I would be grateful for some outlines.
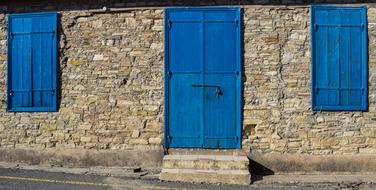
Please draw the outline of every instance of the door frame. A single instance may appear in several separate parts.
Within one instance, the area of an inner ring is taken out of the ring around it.
[[[236,45],[238,49],[237,53],[236,51],[237,57],[236,63],[237,69],[236,74],[238,75],[236,85],[236,99],[237,97],[236,106],[237,113],[236,120],[236,126],[238,141],[236,149],[242,149],[242,119],[243,111],[242,113],[243,101],[243,45],[242,47],[243,40],[242,29],[243,25],[242,18],[242,9],[239,7],[227,6],[213,7],[209,6],[207,7],[179,7],[165,8],[164,11],[164,148],[168,149],[169,147],[169,108],[169,81],[171,72],[169,70],[169,33],[170,22],[169,24],[168,20],[170,12],[199,11],[234,11],[238,16],[237,24],[239,29],[236,37],[237,39]]]

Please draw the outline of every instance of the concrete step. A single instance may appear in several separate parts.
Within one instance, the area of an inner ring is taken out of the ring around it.
[[[220,155],[219,151],[214,154],[194,154],[187,154],[187,152],[181,153],[181,152],[170,155],[165,155],[163,159],[163,167],[162,172],[160,175],[160,180],[171,181],[201,182],[210,183],[217,183],[250,185],[249,161],[247,156],[241,156],[238,154],[228,154],[228,151],[225,155]]]
[[[178,168],[181,169],[190,169],[211,170],[248,170],[249,164],[249,159],[245,156],[220,155],[166,155],[163,159],[163,168],[170,169]]]
[[[208,183],[218,183],[227,184],[248,185],[251,183],[249,171],[235,170],[223,170],[219,171],[207,170],[202,170],[182,169],[163,169],[159,179],[167,181],[183,181],[187,182]]]

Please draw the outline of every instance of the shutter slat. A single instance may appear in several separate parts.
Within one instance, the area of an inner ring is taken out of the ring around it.
[[[349,46],[351,47],[351,51],[349,53],[349,87],[352,88],[357,88],[361,89],[362,87],[362,60],[361,56],[362,48],[361,42],[362,44],[362,35],[361,28],[349,28],[350,38],[349,37],[350,42]],[[360,91],[352,91],[350,92],[349,93],[349,106],[361,106],[362,104],[362,92]],[[361,22],[361,14],[358,12],[353,12],[348,15],[350,23],[357,23]]]
[[[8,66],[8,69],[10,76],[8,75],[9,80],[8,81],[8,92],[9,92],[8,96],[10,101],[9,100],[8,106],[11,107],[21,106],[22,104],[22,94],[19,93],[15,94],[12,91],[13,89],[18,88],[22,88],[21,84],[22,80],[22,75],[18,75],[21,71],[22,65],[21,66],[22,60],[22,53],[23,49],[22,36],[12,36],[11,41],[8,45],[12,46],[7,48],[11,50],[11,61]],[[9,30],[18,30],[22,29],[22,20],[20,19],[15,19],[11,22],[13,27],[9,27]],[[9,32],[12,33],[12,31]]]
[[[32,85],[31,60],[32,60],[31,49],[32,45],[31,44],[31,39],[30,35],[26,35],[22,36],[22,53],[21,64],[20,62],[21,68],[20,67],[21,72],[17,74],[20,75],[21,84],[21,88],[24,89],[32,89]],[[24,107],[31,107],[32,105],[32,93],[30,92],[22,92],[22,101],[21,106]],[[31,31],[32,25],[31,20],[33,19],[29,18],[24,18],[22,22],[22,28],[23,32],[27,32]]]
[[[316,73],[317,77],[315,77],[316,83],[315,89],[317,90],[316,95],[316,101],[317,105],[327,105],[328,103],[328,92],[327,90],[317,89],[320,87],[328,88],[328,82],[327,84],[328,78],[327,67],[326,62],[328,58],[328,47],[327,43],[328,39],[328,33],[329,29],[325,27],[321,27],[317,26],[316,37],[316,44],[317,48],[316,49],[315,60],[317,61],[316,68]],[[324,22],[324,24],[327,20],[328,14],[325,10],[316,14],[316,20],[319,22]]]
[[[340,46],[341,44],[340,51],[340,67],[341,69],[339,75],[340,73],[340,84],[341,88],[340,93],[340,105],[348,105],[349,103],[349,98],[350,90],[346,89],[351,89],[349,83],[350,79],[349,78],[349,67],[350,45],[350,35],[349,31],[350,27],[348,27],[351,23],[350,24],[349,18],[346,12],[340,11],[341,17],[340,24],[345,26],[340,27]]]
[[[41,68],[42,74],[41,80],[42,88],[55,88],[54,85],[53,72],[55,69],[53,64],[48,64],[52,62],[53,62],[53,55],[56,50],[53,46],[53,40],[56,39],[56,33],[52,34],[46,34],[42,35],[42,47],[46,47],[45,48],[46,51],[40,50],[43,58],[41,64],[42,64]],[[50,93],[48,92],[43,92],[42,95],[42,106],[46,106],[49,107],[53,106],[53,99]],[[46,23],[43,29],[47,31],[52,29],[49,28],[54,28],[54,30],[56,30],[55,28],[56,22],[55,18],[47,18],[49,19],[45,19],[44,23]]]
[[[339,31],[339,27],[335,27],[331,28],[328,28],[328,36],[326,40],[328,53],[326,64],[327,66],[327,87],[330,88],[338,88],[339,86],[339,77],[340,68],[339,65],[340,65],[339,60],[339,53],[340,49],[339,38],[340,36]],[[328,95],[328,105],[332,106],[336,106],[339,105],[339,92],[338,90],[334,91],[330,90],[332,91],[327,91]],[[340,16],[339,11],[328,11],[328,18],[330,18],[331,22],[339,23],[340,21]]]
[[[41,43],[43,39],[42,38],[43,33],[41,33],[43,25],[46,25],[41,21],[43,17],[40,18],[33,18],[33,27],[32,34],[33,54],[33,87],[39,89],[43,88],[42,85],[42,79],[41,77],[42,73],[41,69],[43,56],[41,54],[42,47],[44,48]],[[33,94],[33,105],[36,106],[42,106],[42,101],[41,97],[42,93],[41,91],[34,91]]]

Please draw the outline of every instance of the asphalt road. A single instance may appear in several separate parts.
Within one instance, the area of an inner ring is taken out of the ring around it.
[[[71,174],[55,172],[48,172],[36,170],[8,169],[0,168],[0,190],[119,190],[136,189],[147,190],[151,189],[160,190],[194,189],[204,189],[215,190],[219,189],[230,190],[240,190],[245,189],[256,190],[299,190],[315,190],[319,189],[326,190],[343,189],[336,187],[329,186],[321,187],[316,186],[306,187],[297,185],[291,186],[276,186],[276,185],[260,187],[252,185],[250,186],[216,185],[183,183],[177,182],[162,182],[156,179],[142,179],[119,177],[110,177],[93,175],[77,174]],[[345,189],[353,189],[348,187]]]

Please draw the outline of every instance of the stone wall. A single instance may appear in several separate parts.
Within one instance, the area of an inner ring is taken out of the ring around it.
[[[66,149],[119,150],[162,150],[163,129],[163,10],[141,10],[107,14],[96,14],[85,11],[59,11],[59,75],[58,73],[60,91],[58,101],[59,107],[57,113],[6,113],[6,20],[3,14],[0,18],[1,61],[0,94],[1,99],[0,110],[0,148],[33,149],[42,149],[49,148],[62,150]]]
[[[339,111],[311,111],[310,76],[310,22],[309,7],[284,7],[266,8],[260,7],[245,9],[245,31],[244,35],[245,47],[245,70],[246,74],[245,85],[244,126],[244,134],[243,147],[249,146],[253,153],[291,153],[324,155],[333,154],[376,153],[376,119],[375,74],[376,64],[375,44],[376,38],[375,24],[376,8],[368,8],[369,66],[369,111],[365,112],[353,111],[349,112]]]
[[[311,142],[316,136],[311,134],[308,138],[306,133],[312,133],[312,128],[315,128],[314,118],[316,114],[310,110],[311,103],[310,98],[310,21],[309,8],[305,7],[280,7],[266,8],[261,7],[246,9],[244,19],[245,29],[244,33],[245,49],[244,57],[246,77],[245,81],[244,126],[246,140],[243,141],[243,146],[251,146],[251,151],[266,153],[270,152],[291,153],[311,153],[315,151],[321,150],[321,146],[314,146]],[[329,129],[326,126],[324,130]]]
[[[153,151],[162,152],[163,128],[163,8],[139,7],[113,12],[94,11],[75,4],[72,8],[59,8],[59,67],[59,77],[60,95],[58,113],[6,113],[6,19],[4,13],[0,17],[0,97],[0,147],[13,157],[4,159],[17,161],[17,155],[8,152],[13,149],[33,150],[37,152],[67,150],[81,152],[109,151],[118,152]],[[369,58],[369,112],[315,112],[311,110],[310,81],[310,18],[308,6],[290,6],[276,5],[270,6],[244,5],[244,78],[243,149],[255,155],[273,153],[279,154],[336,155],[366,153],[376,153],[376,104],[375,89],[376,51],[373,45],[376,41],[376,9],[369,6],[368,13]],[[159,165],[160,155],[156,162],[149,165]],[[48,161],[38,161],[35,163],[48,163]]]

